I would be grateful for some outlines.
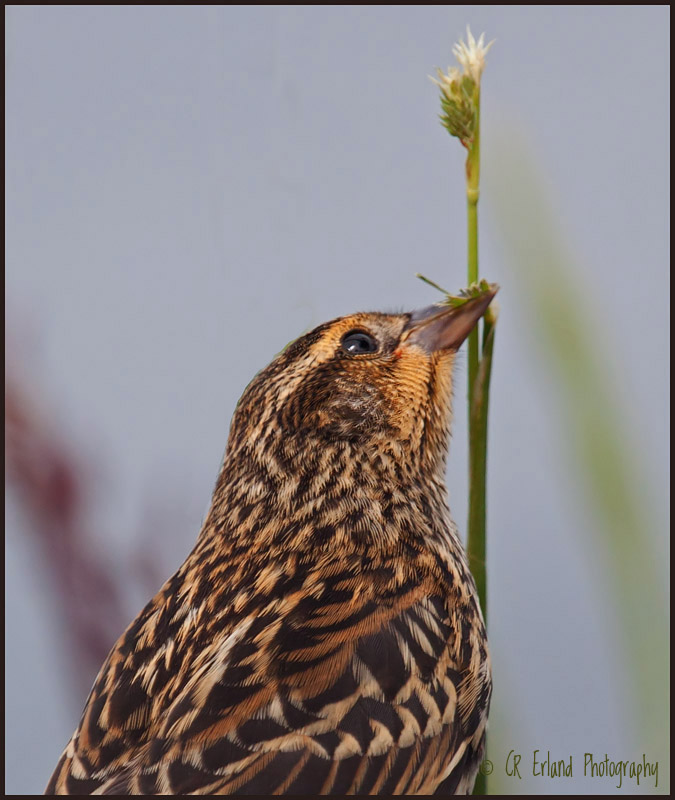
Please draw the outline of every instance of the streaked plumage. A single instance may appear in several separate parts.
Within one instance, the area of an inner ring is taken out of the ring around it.
[[[358,314],[326,323],[293,343],[250,383],[238,404],[211,507],[192,553],[121,636],[97,676],[80,722],[49,783],[46,794],[419,794],[471,792],[482,753],[491,688],[487,640],[473,580],[447,506],[444,473],[450,419],[451,371],[454,353],[493,297],[492,292],[453,311],[437,306],[412,315]]]

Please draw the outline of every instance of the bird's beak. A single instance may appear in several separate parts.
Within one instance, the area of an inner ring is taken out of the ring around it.
[[[454,307],[443,304],[435,305],[413,312],[401,338],[401,343],[417,344],[423,347],[429,352],[444,350],[456,351],[467,337],[487,308],[499,289],[498,284],[490,284],[490,288],[477,297],[471,298],[460,306]]]

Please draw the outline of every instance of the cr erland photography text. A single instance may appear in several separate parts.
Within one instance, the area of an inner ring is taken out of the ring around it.
[[[637,757],[626,759],[611,756],[606,753],[601,754],[586,752],[575,754],[568,754],[562,758],[556,758],[550,751],[537,749],[527,752],[511,749],[502,761],[506,776],[516,779],[521,779],[527,775],[551,779],[563,779],[577,777],[586,777],[612,781],[616,789],[645,786],[659,788],[659,762],[651,759],[644,753]],[[482,774],[489,774],[495,770],[495,764],[487,758],[481,765]]]

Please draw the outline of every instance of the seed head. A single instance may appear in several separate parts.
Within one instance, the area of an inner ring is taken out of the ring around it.
[[[481,77],[485,66],[485,57],[495,40],[484,45],[484,33],[476,41],[467,25],[467,43],[461,39],[453,46],[453,52],[462,69],[455,67],[448,67],[447,74],[437,67],[438,80],[430,76],[430,79],[441,89],[441,103],[443,112],[440,116],[441,122],[451,135],[457,137],[468,148],[473,139],[477,121]]]

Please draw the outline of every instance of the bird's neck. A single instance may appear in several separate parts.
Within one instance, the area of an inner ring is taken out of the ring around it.
[[[266,441],[250,443],[227,454],[214,493],[213,502],[201,537],[225,539],[238,549],[263,545],[302,549],[340,547],[371,548],[413,547],[435,541],[443,548],[458,546],[458,541],[449,515],[441,463],[437,470],[423,470],[398,443],[384,442],[375,447],[342,442],[311,446],[307,443],[280,439],[275,442]]]

